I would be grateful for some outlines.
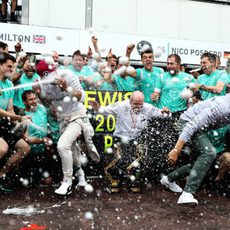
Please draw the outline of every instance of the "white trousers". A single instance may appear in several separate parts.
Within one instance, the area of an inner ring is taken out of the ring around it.
[[[73,164],[79,167],[81,166],[79,156],[80,158],[80,153],[81,154],[76,146],[76,139],[81,135],[82,131],[81,124],[82,120],[81,119],[77,119],[68,123],[61,123],[61,129],[63,132],[59,139],[57,144],[58,152],[59,152],[62,164],[62,172],[63,170],[64,179],[67,179],[72,180],[73,170]]]

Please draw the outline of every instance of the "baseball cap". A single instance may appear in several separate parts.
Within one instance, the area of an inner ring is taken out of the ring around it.
[[[36,66],[36,70],[38,74],[42,77],[47,76],[47,75],[55,70],[54,66],[50,64],[49,66],[44,60],[41,60]]]

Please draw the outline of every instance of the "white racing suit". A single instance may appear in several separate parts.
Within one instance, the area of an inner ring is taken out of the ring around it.
[[[58,146],[57,146],[61,159],[64,178],[63,181],[67,180],[72,184],[73,164],[80,168],[80,156],[81,152],[76,143],[77,138],[83,133],[83,135],[87,144],[86,145],[90,153],[94,153],[94,157],[96,154],[96,161],[99,161],[100,159],[95,147],[92,141],[92,137],[94,133],[93,129],[89,121],[86,113],[86,109],[83,103],[85,99],[85,93],[81,86],[78,78],[69,70],[57,70],[46,76],[42,78],[42,82],[49,82],[46,84],[41,84],[41,96],[47,100],[48,104],[54,108],[57,112],[58,119],[60,123],[61,136],[58,141]],[[59,86],[55,82],[57,77],[63,77],[66,81],[69,88],[73,88],[71,89],[81,91],[82,95],[80,99],[74,98],[71,92],[67,91],[62,91]],[[67,98],[69,100],[64,100]],[[95,156],[93,159],[95,160]]]
[[[60,132],[62,133],[57,145],[62,161],[62,166],[64,177],[72,177],[73,171],[73,165],[80,167],[81,165],[80,161],[81,151],[85,152],[85,148],[84,148],[76,142],[78,137],[82,134],[84,138],[86,150],[94,161],[98,162],[100,161],[100,157],[93,143],[92,138],[94,134],[94,130],[84,110],[84,109],[76,113],[71,115],[60,121]]]

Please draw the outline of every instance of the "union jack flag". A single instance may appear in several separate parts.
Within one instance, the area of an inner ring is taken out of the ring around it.
[[[36,43],[45,44],[46,42],[46,36],[42,35],[33,35],[33,42]]]

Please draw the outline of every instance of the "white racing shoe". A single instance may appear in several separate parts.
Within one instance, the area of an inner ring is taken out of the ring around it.
[[[183,191],[181,187],[177,184],[175,182],[171,182],[169,181],[167,176],[163,176],[160,181],[160,183],[173,192],[177,193],[181,193]]]
[[[55,190],[55,193],[59,195],[68,195],[72,193],[71,189],[72,187],[72,182],[68,180],[63,180],[62,184],[61,185],[58,189]]]
[[[198,201],[194,198],[193,194],[185,192],[183,192],[179,198],[177,204],[182,205],[198,205]]]
[[[80,168],[76,173],[75,175],[78,177],[78,185],[77,183],[76,188],[83,187],[84,187],[88,184],[85,179],[85,175],[84,171]]]

